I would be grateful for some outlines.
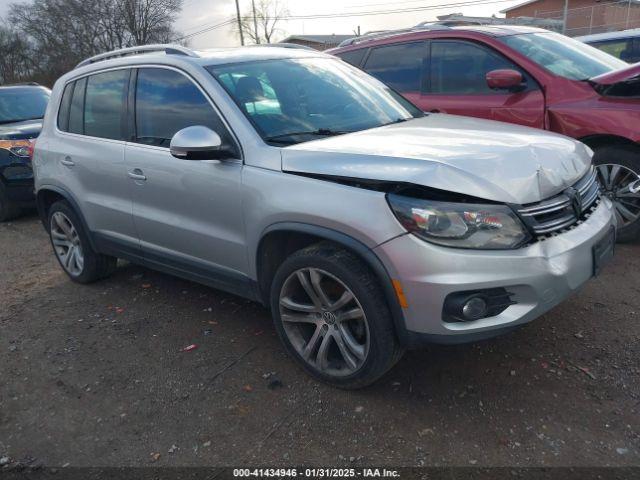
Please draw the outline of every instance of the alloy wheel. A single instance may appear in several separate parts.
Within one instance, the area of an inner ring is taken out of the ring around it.
[[[602,164],[597,166],[598,175],[604,189],[604,194],[610,198],[614,205],[619,228],[627,226],[634,222],[640,218],[640,191],[636,189],[640,177],[636,172],[624,166],[616,164]]]
[[[315,268],[303,268],[292,273],[283,284],[279,298],[280,316],[284,330],[291,344],[306,363],[322,373],[332,376],[345,376],[353,374],[361,368],[368,355],[370,343],[369,327],[365,313],[354,293],[341,281],[333,275],[323,270]]]
[[[77,231],[67,216],[58,211],[52,214],[50,229],[52,241],[56,255],[64,269],[71,275],[75,277],[81,275],[84,268],[84,257],[79,236]]]

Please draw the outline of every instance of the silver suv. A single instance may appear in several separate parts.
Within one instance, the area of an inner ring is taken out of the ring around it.
[[[502,123],[440,114],[425,114],[377,80],[333,57],[305,50],[259,47],[199,52],[172,46],[153,46],[110,53],[87,60],[56,82],[34,156],[38,207],[61,266],[75,282],[88,283],[109,275],[121,258],[259,301],[271,309],[277,332],[290,355],[315,377],[345,389],[371,384],[393,366],[405,349],[426,342],[465,342],[490,337],[526,323],[552,308],[594,275],[614,252],[615,222],[610,201],[601,196],[587,146],[559,135]]]

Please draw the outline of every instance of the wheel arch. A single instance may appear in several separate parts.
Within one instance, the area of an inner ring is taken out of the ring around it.
[[[593,134],[578,139],[594,150],[606,146],[633,146],[640,147],[640,144],[628,138],[621,136],[609,134]]]
[[[36,194],[36,204],[38,213],[45,230],[49,232],[48,217],[48,213],[50,208],[55,202],[64,200],[68,202],[78,216],[87,235],[92,248],[97,251],[95,243],[78,203],[72,195],[62,188],[50,185],[46,185],[39,188]]]
[[[356,254],[372,271],[379,281],[392,314],[396,334],[401,344],[406,345],[409,341],[409,336],[405,326],[404,315],[392,284],[391,277],[382,262],[374,252],[362,242],[348,235],[328,228],[310,224],[291,222],[273,224],[263,232],[255,256],[258,289],[260,297],[265,305],[269,305],[269,293],[272,281],[277,269],[289,254],[319,241],[330,241]]]

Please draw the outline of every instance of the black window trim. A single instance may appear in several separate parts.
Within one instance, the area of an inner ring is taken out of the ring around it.
[[[470,44],[480,48],[484,48],[490,51],[507,62],[514,65],[520,70],[526,74],[526,80],[530,80],[534,83],[518,93],[528,93],[537,90],[544,94],[544,90],[538,80],[526,68],[522,67],[519,63],[503,54],[491,45],[483,42],[471,39],[454,37],[439,37],[429,39],[428,53],[425,57],[427,60],[426,66],[428,74],[428,78],[426,88],[421,93],[422,96],[449,96],[453,95],[466,96],[487,96],[483,94],[448,94],[434,93],[430,92],[431,66],[432,48],[434,42],[460,42]]]
[[[138,73],[139,69],[152,68],[171,70],[183,75],[197,87],[219,118],[229,134],[229,136],[235,144],[234,146],[239,159],[244,164],[244,154],[241,142],[224,115],[207,92],[196,79],[195,79],[187,72],[174,66],[157,64],[143,64],[132,67],[137,71],[131,76],[135,78],[128,84],[131,90],[128,97],[127,107],[129,122],[128,120],[129,130],[127,138],[128,144],[140,147],[154,149],[159,149],[163,151],[169,151],[169,147],[164,147],[140,143],[135,141],[136,135],[135,101]]]

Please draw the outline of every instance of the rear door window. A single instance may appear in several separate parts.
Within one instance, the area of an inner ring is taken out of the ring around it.
[[[224,143],[232,144],[227,130],[217,113],[197,86],[186,76],[173,70],[158,68],[143,68],[138,71],[136,90],[135,120],[136,132],[136,142],[156,146],[169,147],[172,138],[178,131],[187,127],[199,125],[207,127],[219,134]],[[228,81],[233,82],[230,77]]]
[[[84,131],[85,135],[103,138],[120,140],[124,139],[124,127],[126,123],[125,112],[126,93],[130,71],[126,69],[106,72],[90,76],[87,82],[84,113]]]
[[[373,48],[366,61],[364,69],[370,74],[401,93],[420,92],[422,83],[425,46],[425,42],[412,42],[414,43],[398,44]]]

